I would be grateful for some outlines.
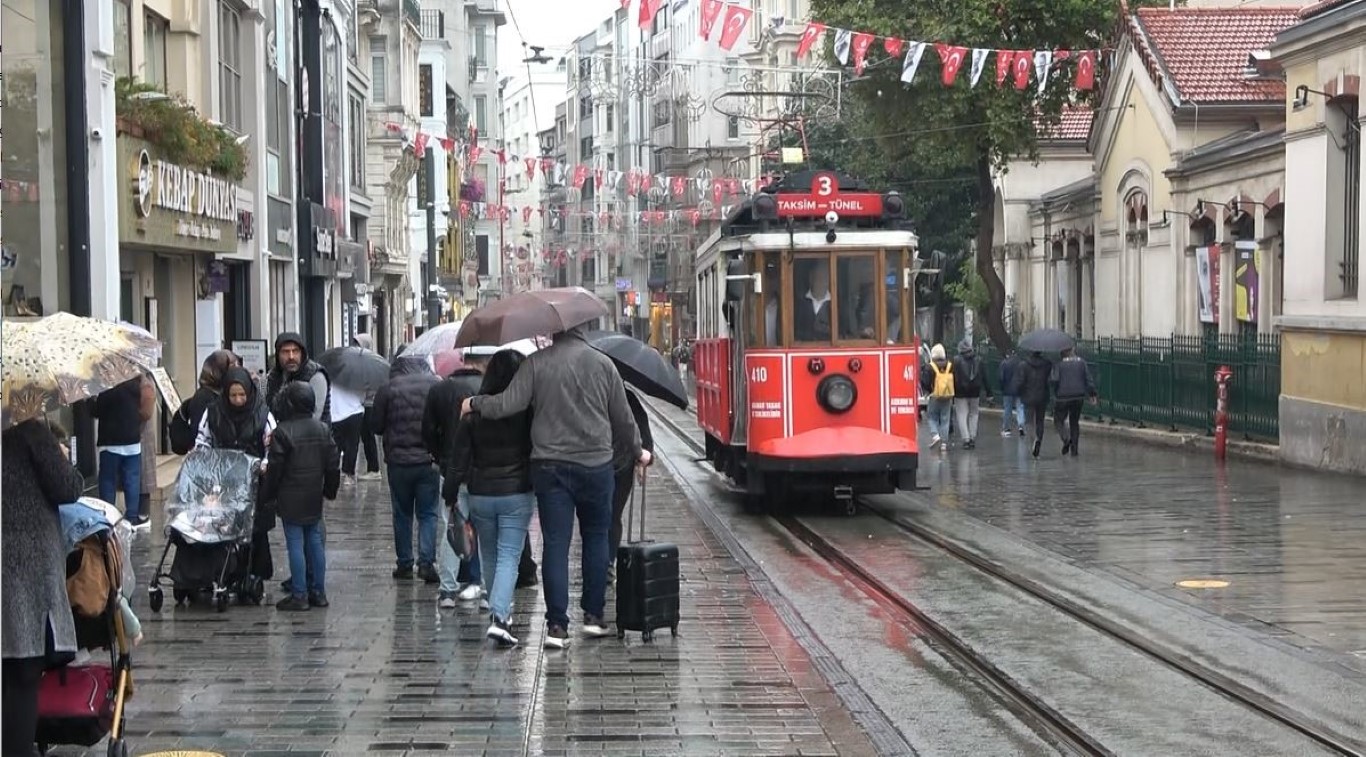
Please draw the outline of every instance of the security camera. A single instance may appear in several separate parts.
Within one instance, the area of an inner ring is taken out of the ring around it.
[[[91,138],[95,140],[102,140],[104,136],[103,129],[96,127],[91,130]]]
[[[839,222],[839,216],[834,210],[830,210],[824,216],[826,224],[833,227]]]

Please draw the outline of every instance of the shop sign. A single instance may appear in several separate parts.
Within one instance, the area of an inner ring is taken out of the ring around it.
[[[254,212],[246,210],[242,210],[238,212],[237,221],[237,236],[240,241],[251,241],[254,237]]]
[[[155,157],[155,146],[122,134],[119,138],[119,151],[125,167],[129,201],[119,205],[120,239],[123,243],[162,249],[224,253],[236,252],[242,230],[237,197],[237,184],[211,174],[190,169]]]

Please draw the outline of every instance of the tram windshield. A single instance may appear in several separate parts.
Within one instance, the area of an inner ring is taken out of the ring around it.
[[[776,254],[760,255],[754,264],[762,269],[763,286],[754,307],[754,338],[756,343],[771,346],[825,345],[844,346],[910,343],[910,330],[902,314],[909,310],[911,298],[903,283],[904,270],[909,263],[908,251],[868,251],[800,253],[781,262]]]

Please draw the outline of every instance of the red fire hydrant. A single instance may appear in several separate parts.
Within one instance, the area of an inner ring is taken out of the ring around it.
[[[1216,459],[1221,460],[1225,459],[1227,438],[1228,420],[1228,389],[1233,373],[1229,366],[1221,365],[1215,372],[1214,376],[1217,387],[1217,398],[1215,420],[1215,431],[1214,448]]]

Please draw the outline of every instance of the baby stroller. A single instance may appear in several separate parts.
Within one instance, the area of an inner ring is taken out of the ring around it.
[[[40,684],[36,742],[44,754],[51,744],[93,746],[108,735],[107,754],[111,757],[127,757],[127,746],[123,739],[126,698],[131,695],[131,651],[125,617],[135,626],[137,622],[126,606],[134,581],[126,547],[131,542],[132,530],[117,509],[99,500],[84,498],[79,503],[62,506],[63,530],[76,544],[67,557],[67,581],[78,645],[83,650],[110,649],[109,665],[75,662],[45,672]]]
[[[207,593],[219,612],[226,612],[230,592],[242,603],[260,604],[265,596],[264,580],[250,573],[254,514],[258,484],[259,459],[236,450],[197,448],[185,458],[173,491],[166,504],[166,545],[149,586],[149,604],[152,612],[160,612],[164,602],[162,579],[171,581],[176,604],[186,603]],[[164,569],[166,559],[174,545],[176,552],[169,574]]]

